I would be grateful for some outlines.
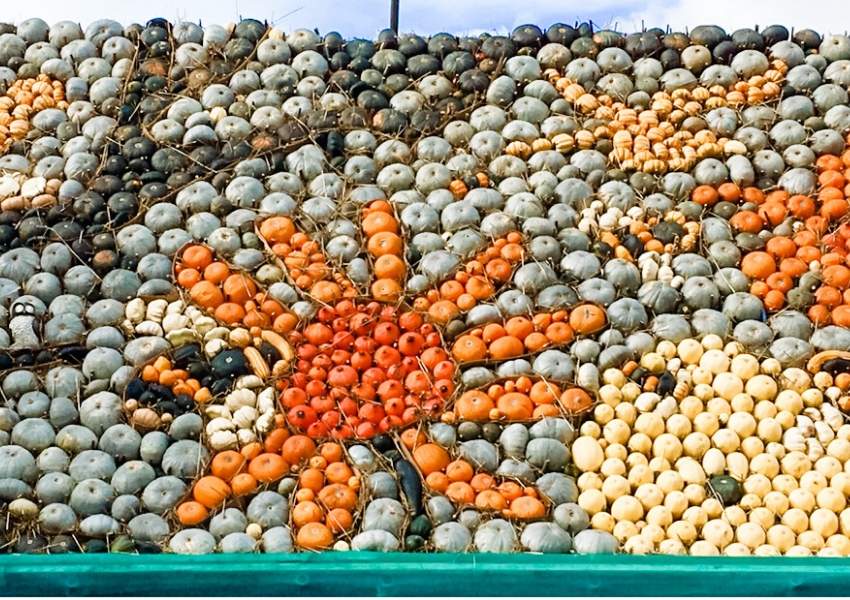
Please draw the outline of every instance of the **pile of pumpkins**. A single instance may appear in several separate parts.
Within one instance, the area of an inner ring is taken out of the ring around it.
[[[850,407],[850,96],[850,37],[773,26],[728,32],[712,24],[676,34],[656,28],[625,34],[584,24],[522,25],[507,35],[398,34],[385,29],[372,41],[299,28],[286,32],[250,18],[225,26],[158,20],[124,26],[107,18],[87,25],[32,19],[0,26],[0,509],[0,553],[390,551],[850,556],[850,428],[843,415]]]
[[[578,471],[579,505],[590,514],[591,527],[613,533],[626,552],[734,556],[846,556],[850,548],[850,512],[845,505],[850,487],[850,427],[836,405],[847,393],[817,360],[808,370],[783,366],[779,360],[743,352],[739,344],[709,333],[699,341],[688,337],[677,343],[666,339],[626,368],[606,370],[593,418],[585,422],[572,446],[572,456]],[[671,394],[663,397],[648,379],[669,373],[676,382]]]

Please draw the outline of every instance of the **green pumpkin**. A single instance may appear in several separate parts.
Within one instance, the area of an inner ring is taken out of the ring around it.
[[[409,526],[409,534],[426,538],[431,531],[432,525],[427,515],[419,515],[412,520]]]
[[[724,506],[729,506],[737,504],[741,499],[743,495],[743,490],[740,482],[734,478],[728,475],[714,475],[709,481],[709,491],[717,496]]]

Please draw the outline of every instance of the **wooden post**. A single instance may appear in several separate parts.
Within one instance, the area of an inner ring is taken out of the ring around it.
[[[400,0],[390,0],[390,27],[394,32],[398,33],[399,19],[399,6]]]

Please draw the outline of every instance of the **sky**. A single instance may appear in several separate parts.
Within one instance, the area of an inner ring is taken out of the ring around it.
[[[642,23],[648,26],[668,26],[677,31],[700,24],[716,23],[730,31],[742,27],[779,23],[798,28],[810,28],[827,33],[843,33],[850,28],[850,2],[837,0],[702,0],[400,0],[400,30],[427,33],[446,31],[457,34],[476,34],[483,31],[503,33],[520,24],[534,23],[544,27],[556,22],[592,21],[599,26],[627,32],[640,30]],[[3,2],[2,20],[17,22],[33,16],[41,17],[49,23],[67,19],[85,24],[100,18],[112,18],[122,23],[141,22],[156,17],[224,24],[248,17],[269,20],[285,32],[303,27],[318,28],[321,33],[336,30],[346,37],[373,36],[388,25],[389,0],[113,0],[107,3],[90,0],[29,0],[25,2]]]

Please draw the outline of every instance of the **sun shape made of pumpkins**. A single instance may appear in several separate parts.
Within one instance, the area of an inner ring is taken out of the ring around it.
[[[738,554],[850,554],[850,430],[839,409],[850,409],[850,286],[848,37],[775,27],[727,33],[715,26],[697,26],[687,35],[653,29],[626,36],[585,26],[519,27],[509,36],[466,37],[381,33],[375,43],[299,29],[288,35],[250,18],[228,28],[153,20],[143,27],[102,20],[88,27],[30,19],[16,26],[0,24],[0,382],[0,506],[9,513],[0,548],[199,553],[327,549]]]
[[[490,240],[453,240],[452,250],[482,248],[465,261],[448,252],[432,258],[426,274],[412,280],[418,291],[409,292],[408,268],[400,223],[391,204],[382,198],[343,203],[330,225],[338,235],[324,248],[298,222],[317,229],[308,219],[273,214],[255,222],[254,233],[261,240],[267,260],[253,272],[229,264],[206,245],[190,243],[176,254],[173,273],[184,300],[169,305],[162,320],[174,349],[145,365],[127,397],[133,425],[152,427],[174,416],[145,405],[144,398],[165,387],[182,406],[195,402],[206,417],[207,444],[214,453],[209,474],[193,484],[193,498],[176,508],[183,526],[197,525],[231,496],[249,496],[293,473],[299,475],[292,515],[298,546],[313,549],[328,547],[354,525],[360,486],[357,467],[339,442],[369,441],[389,452],[402,479],[422,478],[428,490],[444,494],[459,507],[469,504],[513,519],[542,519],[550,508],[531,485],[518,485],[515,478],[530,482],[531,473],[500,470],[496,457],[470,440],[456,457],[427,436],[439,433],[441,424],[535,423],[546,417],[560,418],[546,425],[555,429],[529,464],[554,474],[567,466],[572,427],[564,417],[575,417],[592,407],[591,395],[572,384],[574,364],[567,355],[553,349],[571,342],[577,333],[593,333],[605,325],[605,312],[594,305],[554,310],[529,316],[521,305],[508,320],[467,321],[469,313],[518,281],[541,289],[552,282],[544,268],[528,259],[523,236],[514,230]],[[534,355],[539,363],[537,377],[503,375],[499,381],[484,387],[460,380],[459,367],[490,367]],[[423,512],[421,492],[411,489],[406,497],[416,517]],[[400,434],[397,447],[390,434]]]

